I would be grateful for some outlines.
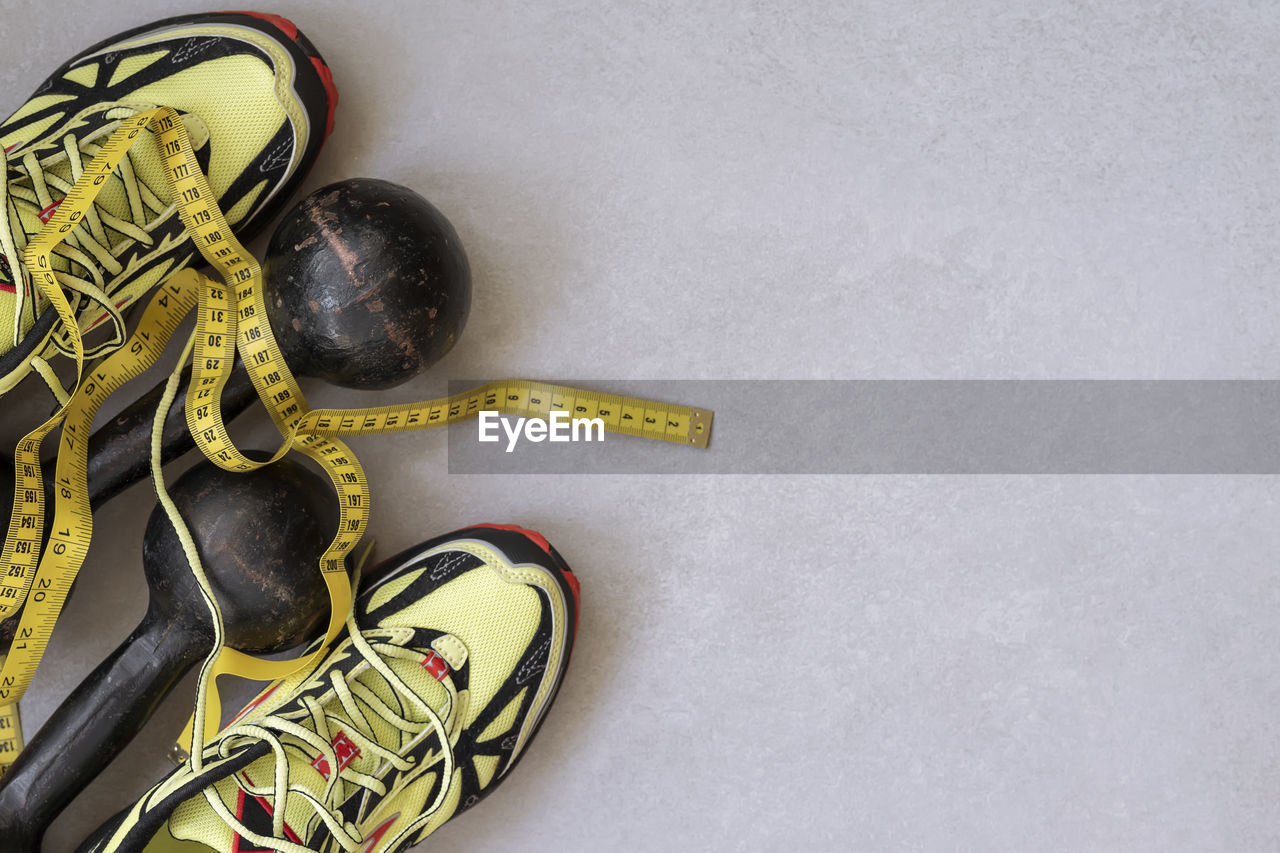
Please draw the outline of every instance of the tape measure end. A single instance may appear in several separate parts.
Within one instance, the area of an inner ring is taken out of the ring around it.
[[[182,766],[186,764],[191,756],[187,750],[176,742],[170,745],[167,756],[171,762],[177,766]]]
[[[688,444],[696,448],[705,450],[708,446],[711,433],[711,427],[714,413],[710,411],[693,411],[690,416],[688,431]]]

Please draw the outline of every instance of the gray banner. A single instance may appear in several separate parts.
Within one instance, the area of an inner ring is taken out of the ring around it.
[[[522,436],[512,447],[507,431],[495,424],[489,428],[500,440],[481,443],[477,421],[460,424],[449,429],[449,472],[463,474],[511,473],[834,474],[1280,474],[1280,380],[1147,381],[973,380],[955,381],[793,380],[603,381],[555,380],[558,384],[714,410],[715,416],[710,448],[703,450],[615,434],[595,442],[533,442]],[[450,392],[465,390],[481,382],[452,382]]]

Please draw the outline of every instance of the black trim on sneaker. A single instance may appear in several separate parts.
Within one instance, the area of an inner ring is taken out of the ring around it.
[[[336,106],[336,92],[326,86],[316,62],[328,72],[328,66],[309,39],[294,24],[294,33],[290,34],[268,18],[241,12],[215,12],[175,16],[132,28],[103,40],[77,54],[61,66],[37,88],[37,94],[78,62],[119,42],[165,29],[196,24],[232,25],[254,29],[269,36],[291,54],[296,70],[292,84],[307,115],[310,126],[307,143],[297,169],[260,209],[233,229],[242,242],[250,241],[276,218],[293,196],[312,167],[327,136],[326,129],[331,110]],[[57,322],[57,312],[50,305],[37,319],[34,325],[13,348],[0,357],[0,378],[10,375],[35,354]]]

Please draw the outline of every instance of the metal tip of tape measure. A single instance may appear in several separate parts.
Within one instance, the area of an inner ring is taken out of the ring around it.
[[[690,445],[699,448],[706,448],[709,442],[713,417],[713,412],[707,411],[693,411],[690,417],[688,432],[688,440]]]
[[[185,765],[191,756],[188,751],[176,743],[172,743],[166,756],[177,766]]]

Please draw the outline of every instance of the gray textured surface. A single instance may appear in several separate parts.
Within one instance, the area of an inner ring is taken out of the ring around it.
[[[1280,16],[1266,4],[948,3],[556,3],[381,3],[358,15],[339,2],[280,2],[331,62],[342,94],[337,131],[307,186],[359,174],[411,184],[450,215],[470,252],[477,287],[471,323],[456,352],[402,398],[432,395],[448,377],[526,375],[554,378],[1272,378],[1280,361],[1277,266]],[[373,484],[380,552],[477,520],[517,521],[543,530],[581,575],[585,604],[576,661],[536,746],[498,794],[423,845],[431,850],[803,850],[1264,850],[1279,846],[1277,484],[1275,478],[1042,477],[448,476],[442,434],[358,441]],[[138,542],[151,500],[144,485],[102,511],[98,546],[25,709],[32,728],[143,612]],[[9,29],[0,81],[14,106],[64,57],[122,28],[181,10],[168,3],[72,4],[4,2]],[[139,742],[58,822],[46,848],[59,853],[150,782],[185,711],[186,697],[170,701]],[[315,399],[338,404],[371,398],[315,389]]]

